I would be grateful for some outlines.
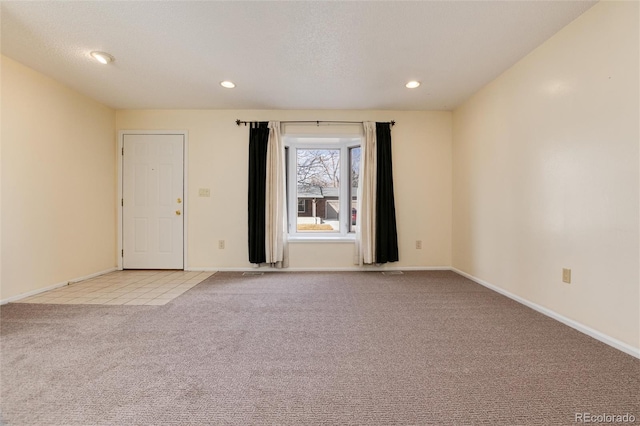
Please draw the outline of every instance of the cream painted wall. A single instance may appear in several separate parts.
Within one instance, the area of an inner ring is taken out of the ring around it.
[[[640,348],[639,205],[639,15],[637,2],[601,2],[554,36],[453,112],[453,266],[458,269],[635,348]],[[572,268],[572,284],[562,284],[562,268]]]
[[[358,120],[387,121],[394,119],[397,123],[392,132],[395,188],[399,241],[400,261],[388,265],[392,267],[448,267],[451,263],[451,112],[359,111],[178,110],[123,110],[116,113],[117,130],[187,130],[189,139],[188,158],[188,202],[187,209],[188,231],[188,268],[206,268],[217,269],[250,267],[247,255],[247,206],[248,127],[235,125],[235,120]],[[291,243],[290,248],[290,268],[352,268],[353,244],[309,243]],[[211,198],[198,197],[198,188],[211,188]],[[416,250],[414,242],[419,239],[423,241],[423,250]],[[218,250],[218,240],[226,240],[225,250]],[[339,132],[340,126],[330,128]]]
[[[15,61],[3,56],[1,66],[2,144],[1,189],[2,201],[1,244],[2,262],[0,300],[4,300],[70,280],[114,268],[116,264],[115,249],[115,111],[100,104]]]

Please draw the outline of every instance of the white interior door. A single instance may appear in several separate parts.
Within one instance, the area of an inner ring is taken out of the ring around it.
[[[183,197],[184,139],[183,135],[166,135],[124,134],[123,139],[123,194],[122,207],[123,227],[122,245],[123,269],[183,269],[184,232]]]

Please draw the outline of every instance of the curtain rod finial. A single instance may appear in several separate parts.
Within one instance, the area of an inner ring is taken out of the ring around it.
[[[238,127],[241,123],[241,120],[239,119],[238,120],[237,118],[236,123]]]
[[[392,127],[393,126],[395,125],[395,120],[393,120],[390,122]]]

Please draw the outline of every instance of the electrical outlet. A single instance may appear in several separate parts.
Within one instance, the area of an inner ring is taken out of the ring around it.
[[[208,188],[199,188],[199,196],[202,197],[210,197],[210,189]]]
[[[225,249],[225,240],[219,240],[218,243],[218,249]]]
[[[420,240],[416,240],[415,245],[416,249],[422,249],[422,241]]]
[[[562,273],[562,281],[566,283],[571,283],[571,269],[563,268]]]

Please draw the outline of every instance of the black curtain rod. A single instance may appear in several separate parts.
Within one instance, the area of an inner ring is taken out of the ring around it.
[[[308,124],[316,123],[319,127],[320,123],[332,123],[353,124],[362,124],[362,121],[347,121],[325,120],[317,120],[313,121],[309,120],[304,120],[302,121],[281,121],[281,123],[310,123]],[[252,122],[246,121],[242,121],[238,118],[236,121],[237,126],[243,124],[246,125]],[[390,121],[391,126],[395,126],[395,119]]]

